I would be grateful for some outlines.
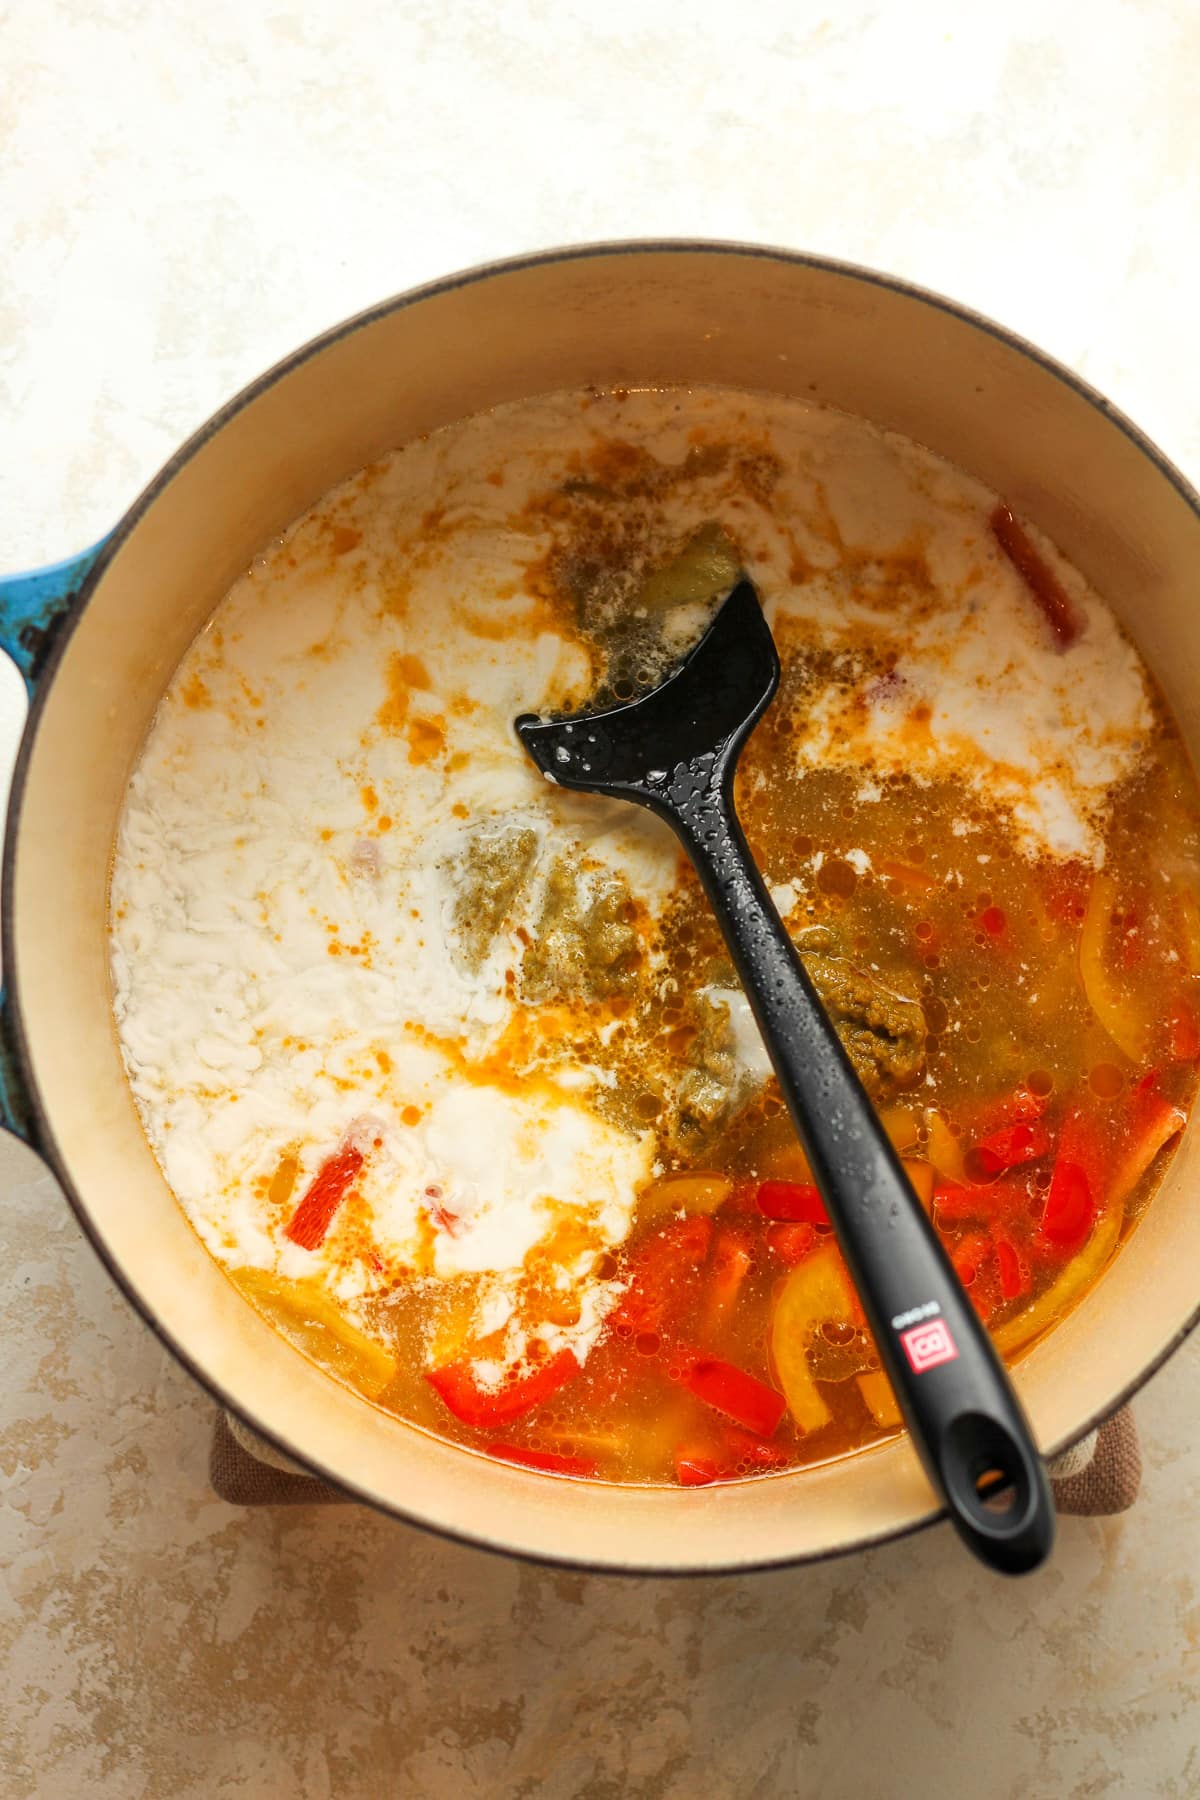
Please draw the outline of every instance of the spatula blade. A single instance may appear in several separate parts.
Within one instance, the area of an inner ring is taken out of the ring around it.
[[[608,710],[546,721],[535,715],[521,715],[514,726],[526,750],[546,776],[563,787],[586,792],[614,792],[657,787],[678,764],[743,740],[768,705],[778,685],[780,666],[775,646],[752,582],[742,579],[721,606],[700,640],[665,681],[638,699]]]

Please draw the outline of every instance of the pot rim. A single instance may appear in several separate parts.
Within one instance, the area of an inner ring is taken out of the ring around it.
[[[889,291],[946,314],[1018,352],[1086,402],[1148,459],[1200,521],[1200,493],[1156,444],[1120,409],[1075,371],[987,315],[921,285],[845,259],[739,240],[694,238],[634,238],[567,244],[480,263],[403,291],[354,314],[300,345],[243,387],[184,440],[128,508],[106,539],[59,630],[33,692],[15,763],[8,802],[0,877],[0,950],[11,1040],[35,1125],[30,1147],[56,1178],[88,1242],[132,1308],[174,1358],[221,1407],[239,1417],[268,1444],[350,1498],[377,1513],[470,1548],[540,1566],[567,1567],[604,1575],[684,1578],[748,1573],[831,1561],[915,1535],[946,1518],[946,1507],[934,1503],[922,1518],[825,1549],[763,1559],[743,1558],[692,1569],[675,1565],[592,1563],[574,1556],[529,1551],[443,1525],[365,1491],[296,1448],[229,1399],[218,1382],[176,1340],[169,1324],[133,1289],[93,1223],[86,1203],[68,1174],[33,1072],[22,1017],[13,902],[15,858],[29,764],[47,697],[62,658],[95,588],[133,530],[195,454],[234,418],[282,378],[353,333],[409,307],[497,277],[554,264],[605,257],[709,255],[764,259],[826,272]],[[1082,1440],[1138,1393],[1200,1324],[1200,1300],[1169,1341],[1106,1406],[1043,1455],[1056,1455]]]

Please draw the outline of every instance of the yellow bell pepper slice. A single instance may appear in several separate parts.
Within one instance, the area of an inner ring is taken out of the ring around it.
[[[780,1289],[772,1317],[770,1343],[773,1364],[793,1418],[808,1433],[828,1423],[832,1415],[815,1382],[808,1354],[817,1330],[827,1321],[851,1322],[855,1309],[849,1278],[836,1245],[829,1243],[815,1250],[791,1271]]]
[[[320,1284],[312,1280],[286,1281],[267,1271],[249,1267],[228,1272],[233,1283],[280,1334],[312,1360],[370,1399],[378,1395],[396,1374],[396,1362],[387,1350],[348,1320]]]
[[[1086,997],[1096,1018],[1115,1044],[1135,1063],[1141,1062],[1146,1055],[1149,1033],[1147,1022],[1138,1016],[1128,997],[1122,994],[1114,979],[1106,958],[1107,943],[1117,895],[1116,882],[1101,870],[1094,876],[1081,931],[1078,953],[1080,976]]]
[[[1117,1245],[1123,1213],[1123,1201],[1110,1198],[1082,1249],[1073,1256],[1050,1287],[1021,1312],[1005,1322],[992,1332],[992,1342],[998,1353],[1007,1357],[1024,1348],[1059,1319],[1092,1283],[1110,1259]]]
[[[927,1151],[930,1162],[936,1171],[948,1181],[961,1186],[966,1179],[962,1152],[957,1139],[939,1113],[931,1109],[926,1114],[928,1133]]]
[[[910,1109],[900,1106],[890,1106],[879,1111],[879,1119],[894,1149],[900,1154],[917,1145],[919,1134],[917,1118]]]
[[[876,1424],[882,1429],[893,1429],[902,1423],[902,1415],[886,1373],[881,1369],[857,1376],[857,1383],[864,1400]]]
[[[729,1176],[718,1173],[698,1172],[669,1173],[648,1184],[638,1195],[636,1205],[637,1217],[640,1223],[681,1210],[688,1214],[710,1214],[716,1211],[733,1192],[734,1182]]]

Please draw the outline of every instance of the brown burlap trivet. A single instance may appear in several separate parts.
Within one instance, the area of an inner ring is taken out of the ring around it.
[[[217,1496],[228,1503],[245,1506],[350,1503],[350,1495],[297,1469],[240,1424],[220,1412],[216,1417],[210,1455],[210,1481]],[[1121,1409],[1091,1437],[1049,1465],[1059,1513],[1092,1516],[1120,1513],[1132,1506],[1139,1490],[1142,1464],[1135,1422],[1129,1408]]]

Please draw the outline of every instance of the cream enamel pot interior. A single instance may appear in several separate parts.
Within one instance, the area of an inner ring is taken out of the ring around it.
[[[160,696],[187,644],[253,554],[331,486],[395,444],[502,401],[560,388],[596,384],[717,383],[780,391],[830,403],[910,435],[980,478],[1046,529],[1125,620],[1172,704],[1194,756],[1200,751],[1200,502],[1162,456],[1079,380],[995,326],[939,299],[861,270],[773,250],[671,242],[590,247],[475,270],[389,302],[306,347],[241,395],[181,450],[97,553],[0,587],[0,639],[24,669],[34,697],[10,806],[5,872],[6,1082],[9,1117],[54,1169],[98,1251],[137,1309],[212,1393],[283,1450],[367,1501],[410,1520],[497,1550],[602,1569],[688,1573],[791,1562],[854,1549],[930,1522],[937,1505],[905,1441],[805,1473],[684,1492],[553,1481],[452,1448],[381,1414],[308,1364],[252,1312],[201,1246],[159,1175],[125,1083],[110,1008],[105,909],[112,843],[127,778]],[[1079,1437],[1137,1387],[1195,1324],[1200,1288],[1197,1126],[1194,1122],[1148,1215],[1100,1285],[1065,1323],[1018,1366],[1017,1382],[1043,1449],[1052,1453]]]

